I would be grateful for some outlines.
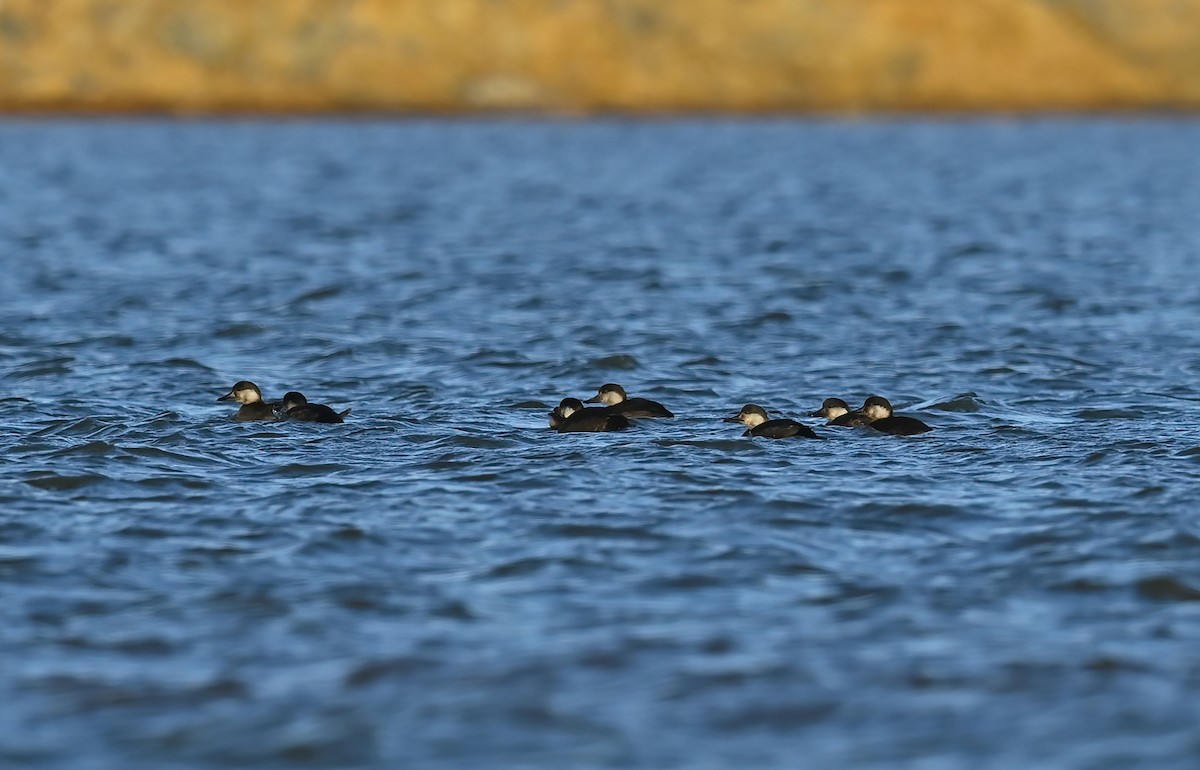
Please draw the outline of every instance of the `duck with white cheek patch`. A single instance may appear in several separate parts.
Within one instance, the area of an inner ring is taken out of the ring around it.
[[[611,407],[584,407],[583,402],[576,398],[564,398],[550,414],[550,427],[561,433],[606,433],[612,431],[622,431],[629,426],[629,419],[625,415],[613,413]]]
[[[630,423],[626,416],[612,412],[609,407],[584,408],[583,402],[575,398],[565,398],[549,415],[551,428],[561,433],[576,432],[608,432],[629,429]]]
[[[337,412],[326,404],[310,404],[303,394],[294,391],[285,394],[282,404],[284,416],[290,420],[335,424],[344,422],[343,418],[350,414],[351,409],[347,409],[341,412]]]
[[[755,404],[745,404],[736,416],[724,418],[725,422],[741,423],[747,426],[744,436],[762,437],[775,439],[797,437],[818,439],[820,438],[811,428],[791,419],[770,419],[766,410]]]
[[[261,391],[257,385],[249,381],[239,381],[232,387],[228,393],[218,398],[217,401],[236,401],[242,405],[233,418],[238,421],[254,421],[273,420],[277,419],[278,404],[265,402],[262,397]]]
[[[914,435],[931,431],[932,427],[915,418],[893,414],[893,407],[886,398],[874,395],[867,398],[862,407],[849,414],[866,421],[862,423],[877,431],[894,435]]]
[[[835,420],[844,415],[848,414],[851,410],[847,402],[839,398],[826,398],[822,403],[820,409],[810,412],[807,416],[824,418],[827,422],[826,424],[835,424]]]
[[[621,385],[610,383],[602,386],[595,397],[588,399],[588,403],[602,403],[608,406],[611,412],[624,415],[628,418],[669,418],[674,417],[673,413],[660,403],[642,398],[629,398]]]

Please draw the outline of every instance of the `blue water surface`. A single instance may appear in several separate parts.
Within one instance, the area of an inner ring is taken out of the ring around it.
[[[1189,768],[1200,762],[1200,279],[1200,122],[1176,119],[1020,121],[427,121],[7,121],[0,132],[0,766],[18,768]],[[778,416],[801,417],[830,395],[856,402],[875,392],[936,428],[917,438],[818,427],[825,440],[751,440],[720,419],[752,400]],[[678,416],[612,435],[548,432],[545,413],[564,396],[588,397],[606,381],[667,404]],[[238,423],[216,398],[241,378],[353,411],[346,424]]]

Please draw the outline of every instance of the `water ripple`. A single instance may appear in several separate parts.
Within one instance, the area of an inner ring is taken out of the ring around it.
[[[21,664],[0,668],[0,765],[18,767],[796,767],[798,752],[811,767],[1192,767],[1200,712],[1194,641],[1200,634],[1200,524],[1192,499],[1200,477],[1200,396],[1196,383],[1197,128],[1187,119],[1076,121],[545,121],[15,122],[0,125],[1,376],[6,420],[0,435],[0,659]],[[545,425],[549,407],[612,381],[679,414],[616,434],[556,434]],[[272,400],[291,389],[352,413],[344,424],[239,423],[217,398],[239,379],[253,379]],[[830,395],[857,402],[876,392],[936,429],[916,438],[825,426],[806,415]],[[825,441],[763,441],[719,421],[748,401],[814,426]]]

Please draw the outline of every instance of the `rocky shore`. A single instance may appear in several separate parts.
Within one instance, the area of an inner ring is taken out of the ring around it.
[[[587,0],[37,0],[0,0],[0,109],[9,112],[467,112],[490,111],[604,112],[789,112],[1191,110],[1200,106],[1200,0]]]

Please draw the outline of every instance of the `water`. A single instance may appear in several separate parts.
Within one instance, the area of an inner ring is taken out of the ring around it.
[[[1200,122],[1166,120],[1011,122],[11,122],[0,124],[0,403],[4,408],[0,493],[0,766],[18,768],[904,767],[1193,768],[1200,750],[1200,427],[1197,256],[1200,252]],[[824,429],[825,442],[748,440],[720,420],[749,400],[796,418],[833,394],[855,401],[877,392],[936,430],[910,439]],[[612,381],[670,406],[678,419],[644,422],[627,434],[557,435],[544,429],[549,406]],[[231,422],[232,407],[214,400],[240,378],[354,411],[344,426]]]

